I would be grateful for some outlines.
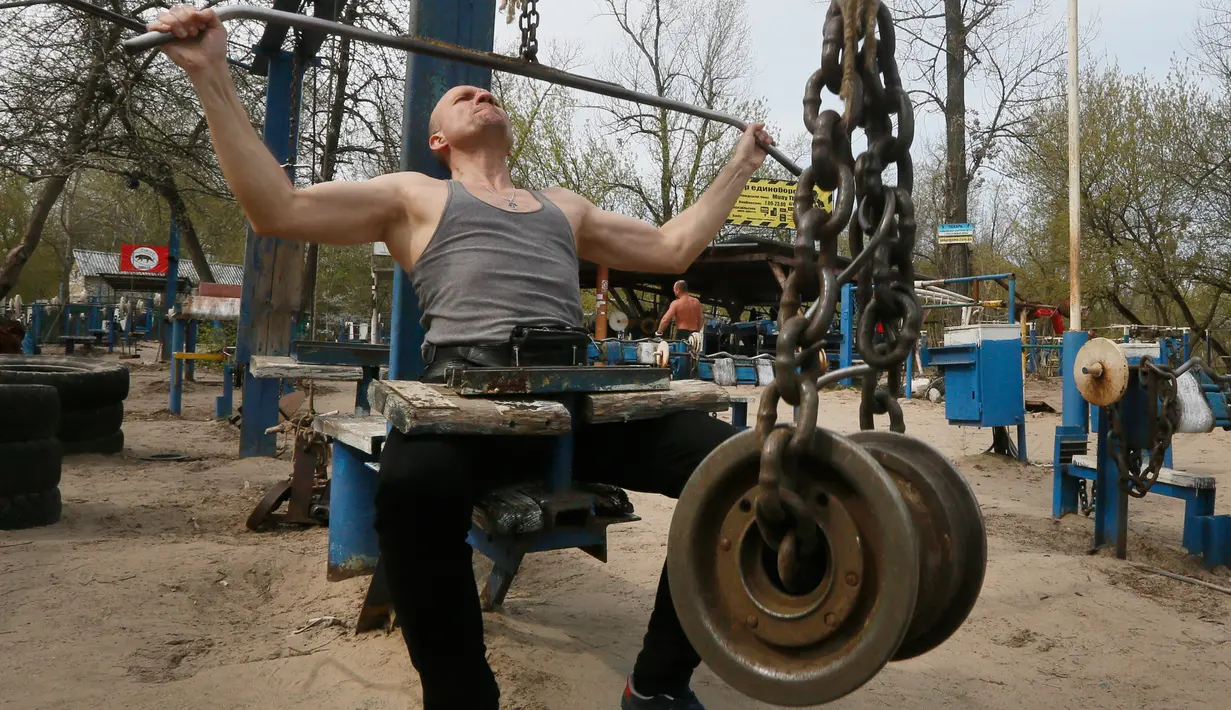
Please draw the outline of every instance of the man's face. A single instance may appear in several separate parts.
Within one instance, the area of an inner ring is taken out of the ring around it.
[[[433,151],[469,151],[489,149],[498,150],[507,155],[512,146],[512,133],[508,116],[499,102],[489,91],[473,86],[458,86],[448,91],[438,103],[433,112],[431,120],[433,132],[428,141]]]

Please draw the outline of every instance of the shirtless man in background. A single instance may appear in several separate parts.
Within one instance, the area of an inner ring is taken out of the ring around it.
[[[676,340],[687,340],[692,334],[700,331],[703,317],[702,306],[698,299],[690,295],[685,281],[679,280],[674,285],[675,299],[660,322],[656,337],[661,337],[673,319],[676,325]]]

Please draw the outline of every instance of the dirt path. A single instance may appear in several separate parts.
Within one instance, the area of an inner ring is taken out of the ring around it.
[[[186,395],[183,419],[166,415],[166,371],[137,365],[124,428],[129,446],[124,457],[79,456],[65,461],[63,522],[45,529],[0,534],[0,709],[303,708],[418,709],[416,681],[399,636],[354,635],[344,626],[293,633],[311,618],[332,615],[352,624],[367,581],[325,582],[326,533],[324,529],[252,534],[242,524],[266,487],[290,473],[287,460],[237,460],[238,437],[233,428],[209,421],[219,376],[206,374]],[[1051,470],[984,456],[991,432],[948,427],[941,406],[916,401],[904,404],[910,430],[954,458],[975,487],[989,525],[990,560],[984,592],[970,620],[948,644],[919,659],[890,666],[868,685],[832,707],[845,709],[884,708],[1227,708],[1231,697],[1231,597],[1148,574],[1104,554],[1087,556],[1092,524],[1084,517],[1050,520]],[[576,550],[531,555],[511,590],[504,614],[486,617],[490,652],[509,710],[613,708],[638,648],[663,558],[672,504],[656,497],[634,495],[641,523],[611,529],[610,565],[603,565]],[[1208,575],[1179,548],[1181,504],[1153,496],[1131,504],[1130,558],[1231,585],[1226,569]],[[1223,477],[1231,439],[1221,432],[1177,440],[1176,466]],[[822,423],[845,432],[857,427],[857,395],[839,391],[822,396]],[[763,707],[740,697],[703,668],[695,686],[710,710]],[[1028,449],[1036,460],[1049,461],[1057,415],[1031,415]],[[192,463],[146,463],[135,457],[169,449],[201,457]],[[340,387],[318,398],[318,410],[348,409],[353,393]],[[1059,407],[1059,392],[1045,388],[1041,393]],[[1224,492],[1217,513],[1231,512]]]

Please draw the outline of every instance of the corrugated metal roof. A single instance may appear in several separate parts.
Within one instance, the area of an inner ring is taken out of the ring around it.
[[[82,276],[119,275],[120,254],[116,253],[75,249],[73,255],[78,269]],[[236,285],[242,285],[243,277],[243,266],[236,264],[225,264],[211,263],[210,266],[217,283]],[[188,278],[194,284],[200,281],[192,261],[187,258],[181,258],[179,264],[179,276]]]

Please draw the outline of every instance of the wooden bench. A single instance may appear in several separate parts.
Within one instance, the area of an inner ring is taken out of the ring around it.
[[[77,344],[83,345],[86,352],[90,352],[94,345],[100,345],[102,342],[102,333],[98,335],[66,335],[60,336],[60,342],[65,346],[65,355],[69,356],[73,355]]]
[[[1231,554],[1231,539],[1227,533],[1230,516],[1214,516],[1216,481],[1214,476],[1192,473],[1165,467],[1160,470],[1156,481],[1149,492],[1185,501],[1182,544],[1190,553],[1204,556],[1207,565],[1225,564]],[[1094,455],[1073,455],[1068,468],[1068,475],[1092,481],[1097,479],[1098,460]],[[1101,490],[1096,495],[1105,495]]]
[[[407,434],[531,435],[556,437],[557,445],[551,471],[540,480],[521,482],[488,492],[474,507],[468,543],[493,561],[493,569],[484,586],[481,598],[485,611],[500,607],[526,553],[575,547],[605,562],[607,557],[606,527],[639,520],[624,490],[613,486],[572,481],[572,428],[575,421],[597,424],[655,418],[677,411],[720,411],[728,407],[728,395],[721,387],[697,381],[671,382],[669,389],[656,391],[604,392],[552,396],[461,396],[448,387],[416,381],[376,381],[370,384],[369,399],[380,416],[353,417],[340,415],[317,417],[313,428],[333,440],[333,467],[331,488],[328,579],[335,580],[375,572],[357,626],[357,632],[382,626],[391,609],[373,523],[380,450],[390,425]]]

